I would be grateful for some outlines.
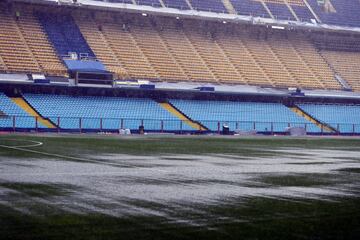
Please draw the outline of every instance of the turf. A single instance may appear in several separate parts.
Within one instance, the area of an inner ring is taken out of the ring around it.
[[[325,149],[334,148],[341,150],[360,150],[360,139],[302,138],[247,138],[227,138],[187,137],[178,138],[174,137],[154,137],[132,138],[120,138],[109,136],[95,136],[91,137],[81,136],[44,136],[4,135],[0,137],[0,145],[15,146],[13,145],[20,143],[13,140],[23,141],[28,140],[43,142],[44,145],[37,147],[36,150],[55,154],[64,154],[74,156],[79,156],[95,154],[104,154],[119,153],[137,155],[179,154],[234,154],[242,156],[268,156],[280,154],[271,150],[286,148]],[[17,157],[42,157],[41,155],[26,152],[16,151],[10,149],[0,148],[0,156]],[[261,151],[257,150],[260,148],[264,149]]]
[[[251,198],[240,204],[235,202],[229,205],[210,207],[207,211],[212,213],[212,217],[206,216],[190,216],[195,219],[204,218],[204,226],[193,226],[186,224],[174,222],[169,222],[163,217],[129,217],[119,218],[98,214],[83,215],[66,213],[60,214],[52,214],[45,216],[30,216],[0,205],[0,233],[1,239],[40,239],[131,239],[358,239],[360,235],[360,220],[359,199],[347,198],[329,202],[317,200],[297,202],[289,200],[278,200],[262,198]]]
[[[44,184],[34,183],[1,183],[0,181],[0,187],[2,187],[8,189],[14,190],[19,193],[21,193],[25,195],[25,197],[34,197],[49,198],[55,196],[64,196],[70,193],[73,188],[75,188],[76,187],[70,185],[52,184],[48,184],[42,183]]]
[[[291,175],[265,176],[259,179],[258,180],[258,181],[275,186],[301,187],[311,187],[315,186],[328,185],[340,183],[344,183],[344,179],[341,179],[341,181],[334,178],[334,175],[326,174],[304,174],[298,175],[300,174],[296,175]]]
[[[121,201],[138,208],[156,212],[161,210],[167,216],[155,215],[127,215],[115,216],[96,212],[76,213],[48,204],[55,198],[67,199],[76,192],[76,187],[64,184],[9,182],[0,181],[0,239],[23,239],[27,240],[58,239],[210,239],[360,239],[360,203],[359,192],[355,188],[352,196],[334,196],[322,199],[302,198],[272,198],[253,196],[242,198],[228,198],[214,204],[201,204],[190,206],[196,210],[188,210],[189,205],[182,203],[162,203],[130,199]],[[273,138],[245,138],[199,137],[190,136],[177,138],[157,136],[135,137],[60,135],[44,136],[28,135],[1,135],[0,145],[10,146],[25,145],[32,141],[43,142],[41,146],[28,148],[14,149],[0,146],[0,169],[7,164],[12,163],[16,166],[16,160],[57,159],[72,161],[77,159],[67,159],[55,154],[81,158],[109,154],[126,154],[140,156],[155,156],[164,155],[167,161],[193,161],[185,156],[224,155],[234,161],[255,161],[260,158],[303,157],[308,149],[335,149],[360,153],[360,139],[318,138],[289,138],[285,137]],[[294,175],[289,173],[259,177],[255,176],[243,186],[255,188],[263,188],[274,187],[278,188],[295,187],[308,188],[325,186],[330,188],[335,184],[347,184],[356,181],[360,168],[343,168],[331,174],[311,173]],[[193,184],[199,185],[206,184],[210,185],[231,186],[232,181],[194,181],[190,179],[174,182],[191,188]],[[151,177],[135,180],[139,183],[160,186],[173,184]],[[116,204],[118,199],[114,199],[114,203],[106,205],[99,202],[94,204],[110,211],[114,208],[119,208]],[[300,149],[303,153],[296,153],[292,156],[285,152],[273,150],[286,150],[291,148]],[[308,166],[328,163],[314,159]],[[339,160],[347,160],[357,162],[355,158],[338,157]],[[23,149],[35,150],[41,153],[22,151]],[[13,192],[7,195],[2,190]],[[216,163],[220,168],[222,163]],[[40,153],[54,154],[45,155]]]

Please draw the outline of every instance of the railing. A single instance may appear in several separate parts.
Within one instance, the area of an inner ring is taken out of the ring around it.
[[[53,128],[46,127],[43,123],[43,118],[26,116],[0,116],[0,130],[7,131],[20,131],[63,132],[117,132],[121,129],[129,129],[133,132],[137,132],[142,125],[146,132],[163,132],[188,133],[201,131],[200,125],[209,129],[203,132],[221,133],[224,126],[228,126],[229,130],[242,133],[255,133],[255,132],[267,134],[284,133],[291,127],[301,127],[305,129],[307,133],[314,134],[360,134],[360,124],[349,124],[343,123],[329,124],[335,129],[337,129],[337,133],[330,133],[323,129],[311,123],[287,122],[271,122],[249,121],[196,121],[200,124],[198,130],[190,126],[190,121],[174,120],[146,119],[114,118],[98,118],[76,117],[50,117],[44,119],[51,122],[54,126]]]
[[[64,55],[60,55],[60,57],[64,60],[73,60],[90,61],[98,61],[96,57],[91,56],[87,53],[79,53],[79,54],[75,52],[69,52],[68,54]]]

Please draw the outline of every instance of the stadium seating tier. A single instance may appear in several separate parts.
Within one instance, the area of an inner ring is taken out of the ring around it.
[[[189,0],[190,4],[192,5],[193,9],[201,11],[206,11],[222,13],[228,13],[226,9],[221,0],[205,0],[207,1],[199,0]]]
[[[309,103],[307,104],[298,104],[301,108],[319,120],[320,120],[329,124],[336,129],[339,128],[340,132],[345,133],[360,132],[360,105],[333,104],[325,104],[315,103],[311,104]]]
[[[270,132],[273,130],[275,132],[284,132],[287,127],[292,126],[297,126],[306,127],[311,132],[318,132],[319,130],[315,125],[308,123],[302,118],[297,115],[280,103],[267,103],[245,102],[215,101],[176,100],[174,99],[170,101],[170,102],[192,119],[200,122],[213,131],[218,131],[218,120],[221,128],[224,124],[230,127],[230,129],[238,129],[244,131],[250,131],[256,129],[257,131]]]
[[[264,6],[261,2],[257,1],[247,0],[240,1],[236,0],[230,0],[233,6],[238,13],[238,14],[243,15],[248,15],[256,17],[261,17],[270,18],[270,16],[269,14],[264,7]]]
[[[272,18],[284,20],[311,22],[312,19],[317,20],[322,23],[354,27],[360,27],[360,2],[357,0],[325,0],[321,1],[315,0],[205,0],[146,0],[95,0],[98,1],[102,1],[118,3],[136,4],[139,5],[152,6],[157,8],[162,7],[167,7],[185,10],[192,9],[200,11],[206,11],[224,13],[237,14],[258,17]]]
[[[145,17],[128,14],[110,14],[99,11],[94,14],[87,11],[76,11],[71,14],[49,13],[45,9],[27,7],[21,9],[21,16],[17,19],[9,12],[1,12],[0,19],[7,30],[1,33],[0,44],[0,71],[7,72],[34,73],[44,73],[52,75],[64,75],[66,70],[60,58],[70,52],[85,53],[102,61],[110,71],[115,72],[122,78],[146,79],[156,81],[182,81],[254,85],[279,88],[296,87],[311,89],[343,89],[334,77],[336,73],[347,81],[358,92],[358,79],[355,64],[357,54],[347,54],[354,62],[346,61],[344,51],[351,52],[360,49],[356,36],[345,38],[340,35],[331,42],[320,38],[315,41],[302,33],[264,30],[260,29],[248,29],[240,26],[191,20],[180,20],[163,17]],[[283,4],[286,8],[305,7],[300,1],[287,1],[288,5]],[[267,0],[262,2],[267,5],[274,4],[274,1]],[[337,53],[342,61],[334,61]],[[331,54],[325,51],[340,50]]]
[[[36,73],[40,73],[41,69],[39,64],[36,60],[31,50],[28,45],[28,43],[22,34],[18,26],[18,24],[13,17],[6,13],[0,11],[0,24],[2,28],[0,32],[0,59],[1,57],[0,66],[8,72],[16,72],[27,73],[31,72]]]
[[[142,5],[146,5],[154,7],[160,7],[162,6],[158,0],[136,0],[137,4]]]
[[[164,130],[180,130],[180,121],[174,116],[164,109],[156,102],[150,99],[142,98],[120,98],[92,96],[81,96],[75,97],[64,95],[28,94],[24,94],[27,101],[43,116],[51,119],[55,124],[60,116],[60,127],[64,129],[79,129],[80,127],[86,129],[100,129],[101,123],[103,129],[120,129],[122,123],[122,128],[137,129],[142,123],[147,130],[160,130],[162,119],[164,122]],[[192,130],[185,123],[182,130]]]
[[[186,1],[187,0],[163,0],[164,5],[167,7],[172,8],[176,8],[182,10],[189,10],[190,8]]]
[[[52,43],[56,50],[60,56],[66,56],[70,53],[77,53],[79,57],[81,54],[85,54],[91,57],[95,57],[94,53],[90,48],[87,43],[84,39],[82,33],[80,32],[71,15],[65,14],[55,14],[39,12],[36,14],[46,32],[49,39]]]
[[[35,128],[35,119],[30,117],[29,116],[25,111],[12,102],[10,98],[7,97],[4,93],[0,92],[0,111],[4,113],[6,115],[0,117],[0,127],[5,128],[11,128],[15,125],[15,127],[20,128]],[[15,122],[13,120],[13,116],[17,116]]]

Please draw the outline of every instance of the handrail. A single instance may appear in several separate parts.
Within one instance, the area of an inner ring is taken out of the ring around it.
[[[106,129],[106,125],[116,124],[117,128],[112,127],[108,129],[114,129],[127,128],[131,125],[131,129],[137,129],[138,126],[144,125],[145,129],[150,126],[155,131],[160,131],[164,130],[164,126],[173,131],[183,131],[187,120],[161,119],[131,118],[117,118],[95,117],[68,117],[46,116],[47,119],[51,119],[57,126],[57,129],[62,129],[62,125],[64,121],[74,121],[75,125],[71,127],[71,129],[83,129],[88,124],[99,127],[90,127],[89,129]],[[231,130],[241,130],[239,129],[254,130],[260,132],[286,132],[286,128],[291,127],[304,127],[306,130],[314,124],[307,122],[287,122],[281,121],[277,122],[263,121],[217,121],[204,120],[200,121],[196,121],[208,127],[210,132],[218,132],[225,125],[231,126]],[[0,119],[1,126],[0,129],[9,128],[24,128],[35,129],[39,128],[46,129],[46,127],[42,125],[37,117],[16,115],[3,115]],[[360,134],[360,124],[352,123],[328,123],[339,131],[335,134],[347,133]],[[281,128],[281,131],[276,131],[273,129],[278,129]],[[5,120],[9,121],[6,126]],[[319,132],[310,130],[309,132]],[[26,120],[25,123],[21,121]]]

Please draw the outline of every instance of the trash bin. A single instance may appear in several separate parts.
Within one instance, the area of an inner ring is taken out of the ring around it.
[[[139,127],[139,134],[143,135],[144,133],[144,127],[145,126],[141,125]]]
[[[222,134],[225,135],[229,135],[230,133],[229,126],[224,124],[222,128]]]

